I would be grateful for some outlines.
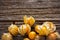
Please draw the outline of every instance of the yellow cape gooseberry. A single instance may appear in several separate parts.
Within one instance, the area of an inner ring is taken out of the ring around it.
[[[46,35],[46,37],[49,33],[49,30],[44,26],[43,25],[40,31],[39,35]]]
[[[25,38],[22,40],[31,40],[29,38]]]
[[[8,27],[8,31],[14,36],[16,36],[18,33],[18,26],[14,24],[12,24]]]
[[[24,22],[25,24],[29,24],[31,27],[35,22],[35,20],[32,16],[28,17],[25,15],[24,18]]]
[[[35,27],[35,31],[38,33],[40,33],[41,28],[39,27],[42,25],[36,25]]]
[[[27,32],[28,35],[31,30],[31,28],[28,24],[24,24],[20,26],[18,30],[19,33],[24,36]]]
[[[56,40],[57,36],[55,33],[54,31],[54,33],[50,33],[48,37],[49,40]]]
[[[37,25],[35,26],[35,30],[38,34],[39,32],[39,35],[48,35],[49,34],[49,30],[47,30],[47,28],[45,26],[41,25]]]
[[[33,30],[32,32],[30,32],[28,36],[31,40],[35,38],[36,34]]]
[[[55,23],[54,25],[52,22],[44,22],[43,25],[44,26],[51,32],[54,32],[56,29]]]
[[[12,35],[9,33],[3,33],[1,40],[13,40]]]
[[[35,39],[33,40],[40,40],[41,39],[39,35],[36,35]]]
[[[31,30],[31,27],[27,24],[26,23],[27,29],[27,34],[29,34]]]

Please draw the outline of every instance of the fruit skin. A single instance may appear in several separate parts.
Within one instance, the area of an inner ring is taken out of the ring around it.
[[[29,24],[31,27],[35,22],[35,20],[32,16],[28,17],[25,15],[24,18],[24,22],[25,24]]]
[[[48,39],[51,40],[56,40],[57,36],[55,33],[56,32],[49,34]]]
[[[36,34],[33,30],[32,32],[29,33],[28,37],[32,40],[35,38]]]
[[[28,24],[24,24],[20,26],[18,30],[19,34],[21,34],[23,37],[25,34],[29,34],[30,30],[31,32],[31,28]]]
[[[48,36],[48,35],[56,30],[56,26],[51,22],[45,22],[41,25],[37,25],[35,26],[35,30],[38,34],[39,32],[39,35],[43,35]]]
[[[54,25],[53,22],[44,22],[43,25],[44,26],[50,31],[50,33],[54,32],[56,29],[55,23]]]
[[[38,34],[39,32],[39,35],[46,35],[47,36],[49,32],[45,26],[41,25],[37,25],[35,26],[35,30]]]
[[[25,38],[22,40],[31,40],[29,38]]]
[[[11,24],[9,28],[8,26],[8,31],[14,36],[16,36],[18,33],[18,26],[14,24]]]
[[[31,29],[30,25],[26,24],[27,28],[27,35],[30,33]]]
[[[42,27],[40,31],[39,35],[41,35],[45,36],[43,35],[48,36],[49,32],[49,30],[47,29],[48,28],[42,25]]]
[[[34,40],[40,40],[40,36],[38,35],[37,34]]]
[[[9,33],[3,33],[1,40],[13,40],[12,35]]]
[[[41,29],[40,26],[42,25],[37,25],[35,26],[35,30],[38,34],[39,33]]]

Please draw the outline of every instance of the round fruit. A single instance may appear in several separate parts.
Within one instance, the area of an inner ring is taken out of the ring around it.
[[[31,32],[30,32],[28,36],[30,39],[34,39],[36,35],[37,34],[33,31]]]
[[[51,33],[55,31],[56,30],[56,26],[51,22],[44,22],[42,26],[40,26],[41,28],[39,35],[46,35],[46,36]]]
[[[25,24],[29,24],[31,26],[35,23],[35,19],[31,16],[30,17],[24,16],[24,22]]]
[[[40,40],[40,36],[38,35],[37,34],[34,40]]]
[[[55,33],[51,33],[48,37],[49,40],[56,40],[56,36],[57,37]]]
[[[35,30],[38,34],[39,33],[41,29],[40,26],[41,25],[37,25],[35,26]]]
[[[31,30],[30,26],[27,24],[23,24],[25,25],[21,25],[18,30],[18,31],[21,35],[25,35],[27,33],[28,35]]]
[[[56,26],[51,22],[44,22],[43,26],[45,26],[50,32],[54,32],[56,30]]]
[[[31,40],[29,38],[25,38],[22,40]]]
[[[38,34],[39,32],[39,35],[48,35],[49,32],[45,26],[41,25],[37,25],[35,26],[35,30]]]
[[[9,28],[8,26],[8,30],[12,35],[16,36],[18,33],[18,26],[13,24],[11,24]]]
[[[13,36],[9,33],[3,33],[1,40],[13,40],[12,37]]]
[[[46,35],[46,37],[49,33],[49,30],[44,26],[42,24],[42,27],[40,31],[39,35]]]

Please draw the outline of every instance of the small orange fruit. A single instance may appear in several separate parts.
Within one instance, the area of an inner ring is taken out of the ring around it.
[[[26,24],[27,28],[26,27],[27,31],[27,34],[29,34],[31,30],[31,29],[30,25]]]
[[[36,35],[35,39],[33,40],[40,40],[41,39],[39,35]]]
[[[37,34],[33,31],[31,32],[30,32],[28,36],[30,39],[34,39],[36,35]]]
[[[47,37],[51,40],[56,40],[57,35],[54,33],[52,33]]]

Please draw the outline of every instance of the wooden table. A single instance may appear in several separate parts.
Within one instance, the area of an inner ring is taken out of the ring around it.
[[[13,23],[14,23],[19,26],[22,24],[23,24],[23,17],[24,15],[33,16],[36,20],[36,24],[41,24],[46,21],[50,21],[54,23],[56,25],[57,29],[56,32],[57,30],[60,34],[60,0],[0,0],[0,40],[1,40],[1,37],[2,33],[7,32],[8,32],[7,28]],[[19,35],[13,39],[17,40],[21,40],[24,38]]]

